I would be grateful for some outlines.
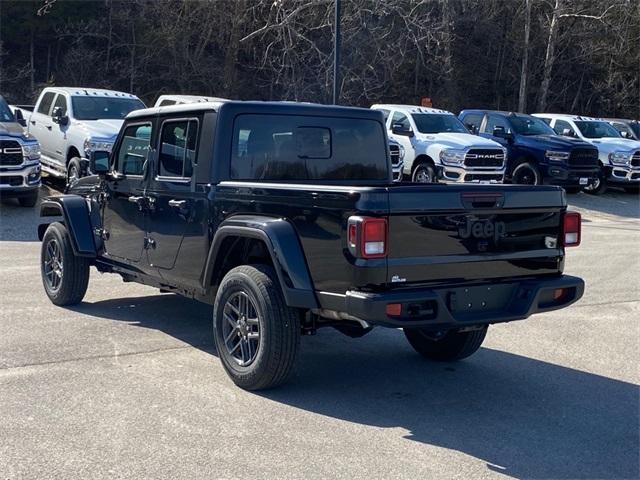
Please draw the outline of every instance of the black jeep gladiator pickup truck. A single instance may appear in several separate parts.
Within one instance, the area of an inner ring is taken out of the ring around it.
[[[242,388],[254,390],[280,385],[290,373],[298,352],[300,335],[328,325],[356,338],[376,326],[402,328],[411,346],[428,359],[450,361],[468,357],[480,347],[490,324],[528,318],[531,314],[563,308],[583,295],[584,281],[563,274],[565,247],[580,244],[580,215],[567,211],[564,191],[556,186],[480,185],[394,185],[382,113],[375,110],[302,104],[228,101],[137,110],[127,116],[110,156],[95,152],[90,160],[93,176],[80,179],[62,196],[48,198],[41,205],[41,217],[62,216],[62,221],[40,224],[42,278],[47,295],[56,306],[80,303],[87,289],[90,268],[120,274],[125,281],[134,281],[213,304],[213,328],[217,352],[231,379]]]

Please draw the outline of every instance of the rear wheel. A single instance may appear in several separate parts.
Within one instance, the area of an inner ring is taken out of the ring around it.
[[[228,272],[220,284],[214,305],[214,335],[217,352],[225,370],[235,384],[247,390],[259,390],[274,387],[286,381],[293,369],[299,348],[300,336],[300,322],[298,311],[287,306],[272,268],[262,265],[243,265],[235,268]]]
[[[89,278],[89,263],[88,259],[74,255],[71,243],[71,239],[67,229],[63,224],[55,222],[48,227],[43,237],[41,251],[41,275],[46,294],[53,303],[60,306],[73,305],[82,301],[87,289]]]
[[[417,183],[436,183],[436,179],[435,170],[433,166],[427,163],[420,163],[415,169],[412,175],[412,182]]]
[[[406,337],[412,347],[425,358],[438,361],[455,361],[468,357],[477,351],[480,347],[486,335],[488,327],[486,326],[481,329],[463,332],[449,331],[436,332],[405,328],[404,331]]]
[[[36,205],[38,198],[38,190],[35,190],[35,191],[26,196],[20,197],[18,198],[19,204],[23,207],[33,207]]]
[[[512,173],[512,184],[533,185],[540,185],[542,182],[542,177],[536,165],[532,163],[528,162],[522,162],[515,167]]]

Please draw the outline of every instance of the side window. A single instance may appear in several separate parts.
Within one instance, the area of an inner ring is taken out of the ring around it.
[[[575,132],[569,123],[563,120],[557,120],[556,119],[555,124],[553,128],[555,132],[559,135],[563,135],[564,130],[567,129],[570,131],[570,134],[575,135]]]
[[[407,130],[411,129],[411,125],[409,120],[407,116],[400,112],[396,112],[393,114],[392,121],[392,125],[395,124],[402,124],[403,128]]]
[[[165,99],[164,101],[163,99],[159,105],[160,107],[165,106],[175,105],[176,103],[176,101],[168,99]]]
[[[509,126],[506,120],[500,116],[494,115],[488,115],[487,121],[484,129],[484,133],[491,134],[492,136],[495,127],[500,127],[504,128],[505,132],[509,130]]]
[[[51,113],[56,107],[60,107],[62,110],[62,116],[65,116],[67,113],[67,102],[65,96],[62,94],[58,94],[53,105],[53,110],[52,108]]]
[[[163,122],[160,138],[159,157],[159,166],[158,175],[162,177],[172,177],[189,178],[192,174],[192,166],[196,159],[196,148],[198,132],[198,121],[195,119],[184,119],[186,120],[169,121]]]
[[[43,114],[48,115],[54,98],[54,92],[48,92],[43,95],[43,96],[38,107],[37,112]]]
[[[543,121],[548,125],[552,124],[551,123],[551,119],[549,118],[537,117],[539,118]]]
[[[463,120],[464,125],[473,133],[477,133],[479,130],[482,122],[483,114],[481,113],[470,113],[465,116]]]
[[[150,148],[151,128],[151,123],[129,125],[125,130],[123,136],[116,159],[115,171],[128,175],[142,175],[144,170],[144,165],[147,160]]]

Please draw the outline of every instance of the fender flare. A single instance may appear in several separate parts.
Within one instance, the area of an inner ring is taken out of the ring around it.
[[[76,195],[63,195],[54,197],[48,197],[42,201],[40,209],[40,217],[62,216],[66,227],[70,234],[72,247],[75,255],[85,257],[90,257],[95,258],[97,255],[89,208],[86,201],[83,197]],[[49,223],[43,223],[38,226],[38,236],[41,241],[45,231]]]
[[[292,225],[284,219],[255,215],[238,215],[224,221],[217,229],[211,244],[203,276],[203,290],[209,294],[216,264],[225,254],[221,249],[223,241],[229,237],[236,237],[253,238],[263,241],[266,246],[278,278],[287,306],[301,308],[319,308],[304,254],[296,232]]]

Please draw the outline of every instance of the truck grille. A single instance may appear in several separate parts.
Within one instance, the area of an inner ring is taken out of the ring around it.
[[[23,182],[23,177],[21,176],[1,176],[0,179],[0,185],[19,186],[21,186]]]
[[[399,146],[394,144],[390,144],[389,146],[392,166],[395,166],[399,164],[400,160],[400,150]]]
[[[503,150],[487,149],[471,149],[465,156],[465,166],[470,167],[488,167],[503,168],[505,157]]]
[[[635,167],[640,166],[640,150],[634,153],[631,160],[631,166]]]
[[[21,146],[17,141],[9,140],[0,140],[0,166],[14,166],[21,165],[23,161],[23,154]]]
[[[569,166],[576,167],[594,167],[598,165],[598,150],[589,148],[585,149],[581,148],[577,148],[572,150],[570,157],[568,161]]]

